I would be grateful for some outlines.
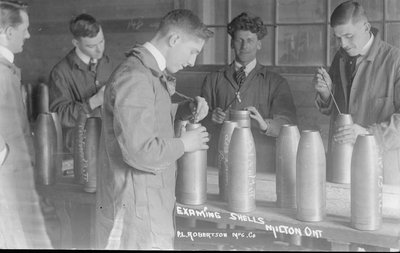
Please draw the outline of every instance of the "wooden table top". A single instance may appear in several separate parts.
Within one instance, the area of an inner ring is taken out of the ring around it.
[[[183,205],[177,202],[176,216],[181,217],[188,217],[228,224],[232,224],[277,233],[293,233],[313,237],[319,237],[337,241],[358,243],[390,248],[400,248],[400,213],[399,208],[400,196],[398,187],[384,187],[384,197],[383,220],[381,229],[374,231],[361,231],[350,227],[349,186],[338,185],[327,183],[327,195],[326,216],[322,222],[303,222],[296,219],[296,209],[276,208],[275,176],[270,174],[257,174],[256,187],[256,211],[245,214],[236,214],[227,210],[227,204],[219,200],[218,191],[218,170],[209,166],[207,180],[207,200],[204,205],[196,206]],[[73,177],[65,177],[52,185],[46,186],[38,185],[37,189],[40,194],[50,198],[68,200],[81,203],[95,204],[95,193],[84,192],[82,186],[75,183]],[[220,218],[205,217],[201,211],[205,210],[209,213],[218,213]],[[197,210],[200,215],[190,215],[189,210],[193,213]],[[385,210],[385,199],[389,206]]]

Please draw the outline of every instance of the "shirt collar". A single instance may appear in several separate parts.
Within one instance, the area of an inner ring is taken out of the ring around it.
[[[89,64],[91,58],[85,54],[77,47],[75,47],[75,51],[77,55],[85,64]],[[98,60],[94,59],[93,58],[94,62],[98,62],[96,61]]]
[[[0,45],[0,55],[1,55],[5,58],[12,63],[13,63],[14,59],[14,55],[9,49],[5,47]]]
[[[251,71],[255,68],[257,61],[255,58],[254,60],[249,63],[246,65],[244,70],[246,75],[247,77]],[[235,62],[235,71],[237,71],[240,67],[244,66],[243,65],[236,61]]]
[[[166,69],[166,60],[165,58],[159,50],[153,45],[149,42],[147,42],[142,46],[145,48],[152,54],[156,61],[158,66],[162,72],[163,71]]]
[[[368,52],[372,45],[374,38],[374,37],[373,33],[369,33],[371,34],[369,41],[366,44],[362,49],[360,54],[361,56],[365,56]]]

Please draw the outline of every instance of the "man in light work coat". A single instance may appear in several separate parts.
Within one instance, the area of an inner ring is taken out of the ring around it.
[[[52,248],[47,234],[39,204],[39,199],[35,188],[33,167],[35,154],[33,148],[32,131],[29,124],[21,90],[21,73],[19,68],[14,65],[14,54],[23,52],[24,41],[31,37],[28,30],[29,24],[29,19],[27,11],[27,6],[22,3],[1,1],[0,6],[0,134],[9,148],[5,158],[0,164],[0,249],[35,249]]]
[[[235,61],[216,72],[207,75],[204,81],[202,89],[202,95],[209,104],[212,114],[208,116],[204,123],[211,133],[210,149],[208,153],[211,161],[213,156],[216,152],[221,125],[227,116],[228,110],[228,106],[233,109],[247,109],[251,112],[250,117],[255,120],[251,122],[252,131],[256,146],[257,167],[257,171],[275,171],[275,139],[279,134],[281,126],[285,124],[297,124],[296,111],[290,89],[286,80],[278,74],[268,71],[266,67],[257,62],[257,53],[261,48],[261,40],[267,33],[267,29],[260,18],[246,13],[242,13],[231,21],[228,25],[228,32],[232,39],[231,46],[235,53]],[[241,67],[245,67],[244,70],[246,76],[242,84],[236,77]],[[238,99],[235,99],[237,93]],[[230,101],[234,101],[232,105]]]
[[[400,50],[381,40],[376,29],[372,28],[366,17],[363,7],[356,2],[348,1],[336,7],[331,16],[331,24],[333,31],[341,46],[340,50],[336,53],[328,73],[322,68],[318,69],[313,81],[316,92],[316,104],[321,112],[331,116],[329,143],[333,140],[342,143],[355,142],[358,135],[370,133],[374,134],[376,140],[383,154],[384,176],[384,183],[400,185],[400,116],[399,112],[400,106]],[[331,98],[329,88],[333,93],[341,112],[351,114],[354,124],[340,128],[337,132],[333,133],[333,124],[338,112]],[[355,58],[355,70],[351,72],[348,63],[352,56],[361,55]]]
[[[105,90],[103,110],[103,123],[100,147],[100,160],[97,185],[96,223],[97,243],[99,248],[116,249],[172,249],[175,235],[174,220],[176,162],[184,153],[207,148],[208,134],[203,126],[196,130],[182,133],[181,138],[174,138],[174,117],[194,115],[199,121],[208,114],[208,105],[203,98],[197,96],[193,102],[186,101],[181,104],[172,104],[170,96],[174,95],[175,85],[174,78],[170,75],[187,66],[193,66],[205,42],[212,34],[199,19],[190,10],[173,10],[163,18],[156,34],[150,42],[136,46],[127,53],[127,58],[113,73]]]

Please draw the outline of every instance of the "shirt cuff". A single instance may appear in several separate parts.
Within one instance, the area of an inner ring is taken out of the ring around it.
[[[267,126],[266,130],[262,131],[259,131],[263,134],[269,136],[276,137],[278,136],[280,131],[281,123],[278,122],[272,119],[265,119]]]

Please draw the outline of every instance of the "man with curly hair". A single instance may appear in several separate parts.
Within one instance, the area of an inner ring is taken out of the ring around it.
[[[211,112],[204,123],[211,134],[209,145],[209,161],[213,161],[212,157],[216,152],[221,126],[227,115],[229,109],[246,109],[250,111],[252,133],[256,143],[257,171],[275,171],[275,139],[279,134],[281,126],[285,124],[297,124],[296,112],[288,82],[281,75],[268,71],[266,67],[257,62],[257,53],[261,48],[261,40],[267,33],[267,29],[261,18],[243,12],[227,25],[228,33],[232,37],[231,46],[235,53],[235,60],[229,65],[224,67],[218,71],[207,75],[202,86],[202,95],[208,103]]]

